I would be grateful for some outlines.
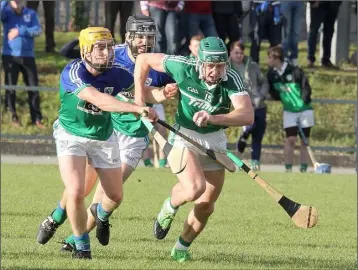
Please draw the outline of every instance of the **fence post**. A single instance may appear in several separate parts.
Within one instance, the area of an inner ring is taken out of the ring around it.
[[[94,13],[95,17],[94,15],[95,26],[99,26],[99,2],[98,0],[94,0],[94,8],[95,14]]]
[[[356,142],[356,171],[358,174],[358,102],[357,101],[357,103],[356,106],[355,124],[355,128]],[[356,86],[356,88],[357,100],[358,101],[358,90],[358,86]]]
[[[70,14],[71,10],[70,5],[70,0],[65,0],[66,17],[65,22],[65,31],[67,32],[69,31],[68,26],[69,28]]]

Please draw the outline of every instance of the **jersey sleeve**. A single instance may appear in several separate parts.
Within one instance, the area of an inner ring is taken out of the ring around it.
[[[227,87],[228,95],[231,99],[234,96],[244,95],[248,95],[245,85],[242,79],[238,73],[235,70],[231,69],[230,69],[227,74]]]
[[[189,66],[191,65],[195,65],[194,62],[186,57],[182,56],[166,55],[163,61],[164,69],[165,67],[165,72],[171,77],[178,83],[183,82],[186,77],[186,70],[191,67]]]
[[[75,61],[67,65],[61,74],[60,81],[61,89],[66,92],[72,93],[76,95],[85,88],[91,86],[91,84],[87,75],[87,72],[83,65],[82,66],[80,61]]]
[[[117,64],[111,67],[117,71],[114,74],[115,78],[117,82],[115,95],[116,95],[120,92],[125,91],[129,91],[133,89],[134,87],[134,78],[132,73],[127,69]]]
[[[167,74],[165,73],[158,73],[159,80],[158,81],[160,82],[160,86],[164,86],[171,83],[175,83],[175,80]]]

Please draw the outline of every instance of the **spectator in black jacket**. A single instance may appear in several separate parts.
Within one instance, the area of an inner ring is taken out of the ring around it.
[[[46,45],[46,49],[45,47],[46,52],[55,52],[55,48],[56,46],[54,37],[55,23],[55,13],[56,1],[42,1],[43,8],[44,12],[45,22],[45,31]],[[36,11],[37,12],[39,4],[40,1],[27,1],[27,7],[32,9]]]
[[[229,51],[231,44],[232,43],[242,38],[241,23],[239,19],[243,14],[242,4],[241,1],[212,1],[212,15],[215,22],[216,29],[219,36],[224,42],[228,37],[229,41],[227,45]]]
[[[330,62],[331,52],[331,44],[334,31],[334,25],[338,15],[340,5],[342,1],[310,1],[310,17],[311,19],[310,23],[307,44],[308,42],[308,67],[314,67],[317,40],[318,30],[323,22],[323,56],[321,60],[322,67],[333,69],[338,69]]]

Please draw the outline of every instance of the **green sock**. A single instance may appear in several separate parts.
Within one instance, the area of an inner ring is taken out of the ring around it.
[[[57,224],[61,225],[67,218],[66,210],[62,208],[61,207],[59,203],[58,206],[51,215],[53,219]]]
[[[97,206],[97,214],[98,218],[102,221],[104,221],[108,220],[108,219],[112,213],[113,212],[109,212],[105,211],[102,207],[102,205],[100,202]]]
[[[285,164],[286,171],[292,171],[292,164]]]
[[[159,166],[160,168],[164,168],[167,162],[167,160],[165,159],[159,159]]]
[[[300,172],[306,172],[307,170],[308,164],[301,163],[300,168]]]
[[[150,167],[154,166],[153,165],[150,159],[144,159],[143,161],[145,166],[148,167],[149,166]]]
[[[66,243],[70,244],[74,246],[75,244],[74,235],[71,235],[65,239],[65,243]]]

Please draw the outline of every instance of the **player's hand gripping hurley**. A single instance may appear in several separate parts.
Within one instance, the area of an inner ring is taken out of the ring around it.
[[[204,147],[165,122],[159,119],[157,122],[179,136],[191,143],[200,150],[219,163],[225,167],[228,171],[232,172],[236,171],[235,164],[250,176],[257,183],[284,209],[291,219],[298,227],[303,228],[312,228],[317,224],[318,220],[318,213],[316,208],[312,206],[308,206],[300,204],[291,200],[276,190],[257,174],[252,170],[238,157],[229,151],[225,154],[223,153],[219,153]]]

